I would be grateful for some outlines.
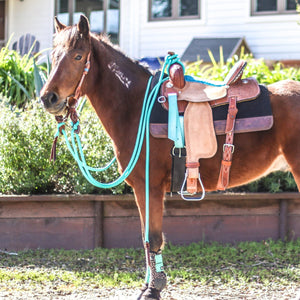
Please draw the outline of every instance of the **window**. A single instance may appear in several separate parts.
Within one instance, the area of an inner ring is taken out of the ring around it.
[[[92,32],[97,33],[106,33],[111,36],[111,41],[118,44],[119,36],[119,0],[56,0],[56,14],[61,22],[68,25],[75,24],[77,23],[81,14],[83,14],[88,17],[90,24],[90,28]]]
[[[5,38],[6,38],[5,18],[6,10],[6,1],[4,0],[0,0],[0,46],[3,46]]]
[[[296,1],[297,1],[298,4],[300,1],[295,0],[252,0],[252,15],[258,15],[277,14],[296,13]]]
[[[200,18],[200,5],[199,0],[150,0],[149,5],[150,9],[149,10],[150,13],[149,18],[151,21],[160,20],[179,19],[183,19]]]

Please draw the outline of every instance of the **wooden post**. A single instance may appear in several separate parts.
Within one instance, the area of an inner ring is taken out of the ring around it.
[[[279,238],[283,241],[284,241],[288,234],[287,216],[288,212],[288,200],[284,199],[280,199],[279,206]]]
[[[104,245],[104,237],[103,218],[103,209],[104,205],[103,201],[95,201],[94,204],[95,217],[94,226],[94,248],[101,247],[105,246]]]

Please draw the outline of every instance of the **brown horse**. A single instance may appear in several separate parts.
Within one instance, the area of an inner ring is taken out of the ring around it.
[[[130,59],[109,43],[107,39],[90,33],[88,20],[82,15],[78,25],[68,27],[55,20],[56,32],[54,43],[52,69],[50,76],[41,93],[41,98],[47,111],[55,115],[60,115],[66,112],[67,98],[74,94],[82,75],[89,52],[90,54],[90,70],[82,85],[82,92],[88,97],[103,125],[113,141],[115,153],[118,161],[120,172],[125,169],[131,156],[134,145],[145,92],[148,80],[151,74],[148,70]],[[274,169],[274,163],[282,157],[289,166],[299,188],[300,184],[300,161],[298,157],[300,150],[300,83],[288,80],[273,84],[268,87],[270,95],[274,119],[274,125],[271,130],[251,133],[236,134],[235,139],[236,150],[234,155],[230,179],[230,187],[245,184],[266,174]],[[166,277],[162,269],[157,268],[157,258],[163,246],[162,224],[163,216],[163,202],[165,193],[170,190],[171,161],[170,152],[173,143],[167,139],[158,139],[151,137],[150,170],[150,219],[149,228],[150,254],[147,261],[150,271],[150,275],[138,299],[160,299],[160,292],[166,284]],[[142,232],[145,224],[145,144],[139,159],[134,169],[126,181],[133,188],[140,215]],[[218,136],[218,150],[215,157],[201,161],[201,177],[206,190],[211,191],[216,190],[224,140],[224,136]]]

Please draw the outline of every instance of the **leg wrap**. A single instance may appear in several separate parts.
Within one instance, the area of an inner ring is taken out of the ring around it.
[[[166,275],[164,272],[163,263],[161,252],[161,251],[156,252],[158,253],[152,252],[150,252],[150,264],[148,267],[150,270],[149,288],[153,288],[159,290],[157,291],[161,291],[166,285],[167,280]]]

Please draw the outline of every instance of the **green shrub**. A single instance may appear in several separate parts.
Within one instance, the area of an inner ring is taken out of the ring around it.
[[[221,57],[220,62],[217,62],[209,51],[212,62],[212,65],[203,64],[203,60],[200,60],[187,66],[186,69],[187,74],[210,80],[223,81],[226,76],[229,72],[233,66],[239,59],[243,59],[247,61],[247,65],[243,73],[243,77],[255,77],[259,83],[264,84],[270,84],[282,80],[289,79],[296,80],[300,81],[300,69],[291,67],[289,68],[284,67],[281,63],[277,63],[272,66],[268,66],[264,59],[255,59],[252,55],[246,54],[241,54],[241,57],[235,56],[229,59],[224,63],[224,60],[222,58],[222,52],[220,48],[220,55]]]
[[[30,51],[27,55],[22,56],[17,52],[13,50],[9,50],[9,42],[6,47],[3,47],[0,51],[0,94],[7,99],[11,106],[16,106],[19,108],[24,107],[30,100],[35,98],[37,95],[35,86],[39,83],[34,75],[35,72],[46,72],[46,68],[42,65],[35,65],[35,59],[40,55],[31,56]]]
[[[60,136],[57,147],[57,160],[54,164],[49,162],[49,157],[56,126],[53,116],[45,112],[41,104],[33,102],[25,111],[12,110],[10,105],[2,101],[0,104],[0,180],[0,193],[11,194],[64,193],[122,193],[126,187],[124,183],[114,189],[109,191],[96,188],[87,182],[81,173],[76,163],[66,147],[63,136]],[[91,109],[86,109],[82,117],[82,130],[81,134],[88,163],[93,166],[101,166],[106,164],[113,156],[112,146],[109,139],[104,131],[101,127],[98,119]],[[97,176],[100,181],[110,181],[118,175],[116,162],[110,169]]]

